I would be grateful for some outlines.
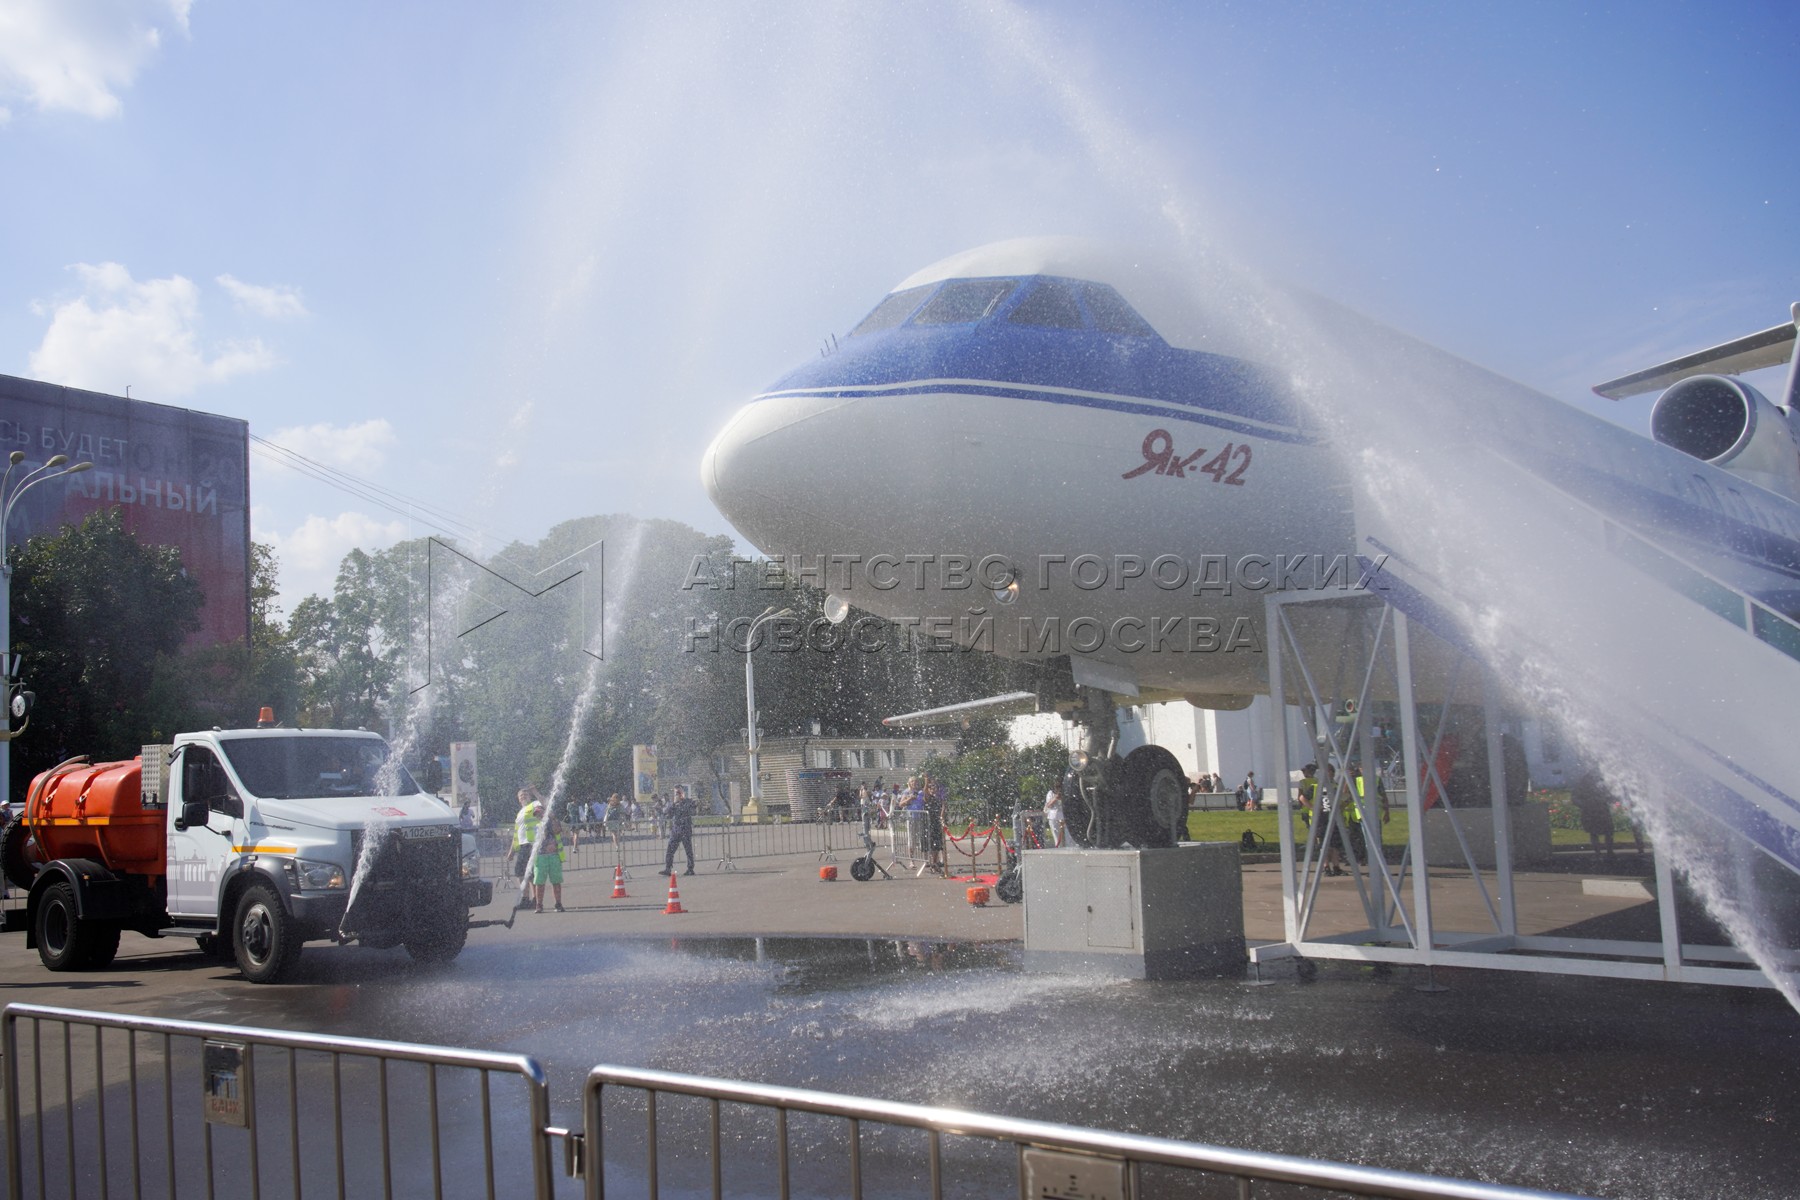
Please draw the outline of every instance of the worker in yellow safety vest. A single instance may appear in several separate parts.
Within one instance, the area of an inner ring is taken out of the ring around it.
[[[1357,858],[1362,861],[1368,861],[1369,853],[1363,827],[1363,815],[1362,802],[1365,797],[1365,773],[1359,764],[1354,770],[1352,779],[1353,787],[1348,794],[1345,827]],[[1382,825],[1389,821],[1389,808],[1385,789],[1378,777],[1375,786]],[[1379,832],[1376,840],[1378,847],[1381,841]]]
[[[563,844],[565,831],[561,822],[551,813],[543,817],[543,823],[536,855],[533,860],[532,882],[534,887],[536,913],[544,912],[545,888],[548,884],[554,895],[555,912],[565,912],[562,902],[563,870]]]

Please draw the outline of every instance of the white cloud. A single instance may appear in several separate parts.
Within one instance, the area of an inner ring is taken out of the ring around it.
[[[191,0],[3,0],[0,4],[0,96],[19,96],[43,111],[66,110],[94,118],[118,116],[123,107],[115,90],[129,87],[159,49],[165,28],[187,35]],[[0,125],[11,115],[0,107]]]
[[[308,315],[298,289],[288,285],[256,285],[243,282],[228,274],[217,276],[217,281],[233,298],[240,307],[258,316],[274,319],[288,319]]]
[[[339,565],[348,551],[359,548],[369,553],[388,547],[407,535],[407,523],[397,520],[384,522],[360,512],[349,511],[328,517],[310,514],[300,526],[287,534],[256,527],[252,536],[273,546],[279,566],[279,608],[290,614],[298,601],[309,595],[331,596]],[[263,513],[253,511],[253,527]]]
[[[33,376],[47,381],[117,393],[134,384],[140,397],[154,399],[185,395],[198,387],[274,366],[278,358],[258,339],[222,342],[209,350],[199,340],[201,317],[198,287],[181,275],[137,283],[122,264],[74,264],[73,268],[83,287],[82,295],[51,307],[52,323],[28,362]]]
[[[375,418],[358,424],[340,427],[325,424],[277,429],[269,440],[281,447],[324,464],[359,474],[373,473],[384,465],[388,451],[397,441],[397,433],[386,418]]]

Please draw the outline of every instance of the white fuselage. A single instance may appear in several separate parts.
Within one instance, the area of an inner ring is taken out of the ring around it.
[[[1096,287],[1028,264],[995,263],[967,285],[1007,292],[977,320],[909,325],[855,334],[821,362],[797,372],[742,409],[708,449],[701,474],[717,505],[756,547],[865,612],[907,624],[910,631],[1030,659],[1069,653],[1081,680],[1206,699],[1266,691],[1262,628],[1263,597],[1271,588],[1356,585],[1347,492],[1335,461],[1276,384],[1234,358],[1173,347],[1151,331],[1046,328],[1012,319],[1039,289]]]
[[[704,454],[702,480],[724,516],[791,574],[919,633],[1026,659],[1068,654],[1075,680],[1124,698],[1178,695],[1223,708],[1269,690],[1264,602],[1272,591],[1381,588],[1399,609],[1455,605],[1446,625],[1486,631],[1489,658],[1557,666],[1564,689],[1589,693],[1586,711],[1680,733],[1692,746],[1658,735],[1696,773],[1748,800],[1747,815],[1728,823],[1800,869],[1800,801],[1782,788],[1800,766],[1769,716],[1800,664],[1800,506],[1792,496],[1621,428],[1312,297],[1183,302],[1127,260],[1064,241],[1018,241],[967,252],[904,281],[855,331],[740,409]],[[1668,643],[1725,643],[1677,671]],[[1724,684],[1708,665],[1741,659],[1749,665]],[[1371,576],[1390,548],[1396,570]]]

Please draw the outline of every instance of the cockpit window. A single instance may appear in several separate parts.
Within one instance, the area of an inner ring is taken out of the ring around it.
[[[1090,283],[1083,285],[1083,296],[1088,312],[1098,329],[1105,332],[1130,336],[1155,337],[1155,331],[1111,286],[1100,284]]]
[[[1012,279],[984,279],[980,280],[958,280],[947,283],[926,304],[912,321],[913,325],[937,325],[974,322],[990,315],[998,304],[1015,289],[1017,281]]]
[[[851,337],[896,327],[904,322],[930,289],[930,284],[903,290],[889,295],[860,323],[850,332]]]
[[[1008,320],[1015,323],[1065,329],[1081,329],[1086,325],[1074,292],[1070,285],[1055,280],[1040,280],[1010,314]]]

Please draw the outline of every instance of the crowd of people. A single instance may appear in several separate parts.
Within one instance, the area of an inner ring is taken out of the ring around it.
[[[880,776],[871,784],[859,785],[855,792],[840,791],[842,819],[860,819],[866,831],[907,828],[909,838],[908,849],[925,855],[932,869],[944,869],[944,849],[943,823],[949,792],[944,783],[928,774],[922,777],[912,776],[899,789],[890,789]]]
[[[519,908],[543,912],[547,888],[556,912],[565,912],[562,902],[563,867],[566,852],[578,846],[582,837],[605,837],[617,851],[623,838],[650,823],[658,836],[668,836],[665,868],[660,874],[671,875],[677,849],[686,848],[687,875],[695,874],[692,834],[697,807],[684,785],[676,785],[672,792],[653,794],[650,806],[615,792],[603,801],[570,801],[567,820],[549,809],[535,787],[520,788],[509,853],[513,876],[520,881]],[[459,820],[468,829],[477,828],[473,805],[465,805]]]
[[[513,874],[521,883],[520,907],[544,911],[546,898],[561,912],[564,851],[579,845],[582,836],[605,836],[618,849],[624,836],[648,827],[667,839],[663,875],[673,875],[678,852],[685,852],[686,874],[694,874],[693,826],[698,807],[684,785],[676,785],[671,793],[654,793],[648,805],[615,792],[604,801],[571,801],[567,822],[549,811],[534,787],[521,788],[512,837]],[[928,867],[946,870],[945,814],[948,792],[944,782],[928,775],[908,777],[903,787],[891,788],[882,780],[839,789],[822,814],[826,821],[860,821],[866,837],[876,830],[894,830],[896,850],[903,829],[907,851],[925,856]],[[1364,821],[1389,822],[1390,802],[1381,775],[1373,776],[1372,796],[1359,766],[1353,763],[1347,780],[1338,782],[1332,764],[1305,763],[1295,793],[1296,817],[1303,827],[1316,826],[1323,837],[1323,868],[1327,875],[1345,875],[1345,845],[1362,862],[1370,851]],[[1572,798],[1594,851],[1613,854],[1614,809],[1619,803],[1596,771],[1588,771],[1574,787]],[[1041,817],[1045,846],[1066,845],[1068,832],[1062,791],[1052,786],[1045,795]],[[1263,809],[1263,792],[1252,770],[1234,792],[1239,810]],[[1190,782],[1191,793],[1225,793],[1222,776],[1208,771]],[[465,805],[459,819],[464,828],[475,829],[478,819],[474,805]],[[1644,840],[1640,831],[1636,840],[1641,855]]]

